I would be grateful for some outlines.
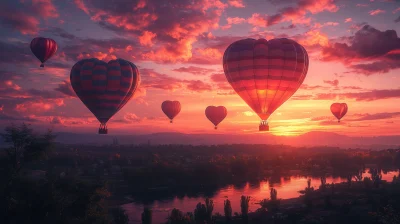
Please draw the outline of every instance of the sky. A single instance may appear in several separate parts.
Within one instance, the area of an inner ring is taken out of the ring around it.
[[[98,121],[76,96],[70,84],[69,77],[72,66],[83,58],[96,58],[106,61],[121,58],[132,62],[140,69],[141,83],[133,98],[108,123],[109,134],[144,134],[156,132],[262,134],[258,132],[259,118],[233,90],[225,78],[222,65],[222,57],[227,47],[235,41],[247,38],[259,39],[288,38],[295,40],[307,50],[310,61],[307,76],[298,91],[269,117],[270,133],[277,135],[297,135],[312,131],[327,131],[352,136],[375,136],[399,134],[400,112],[400,39],[398,35],[400,28],[400,0],[182,0],[6,0],[0,2],[0,126],[25,122],[40,129],[51,128],[57,132],[77,132],[96,133],[99,125]],[[39,67],[40,63],[29,48],[30,40],[39,36],[54,39],[58,45],[57,53],[46,62],[44,68]],[[205,108],[210,105],[227,107],[228,115],[216,131],[204,115]],[[172,125],[161,110],[161,103],[165,100],[178,100],[183,107]],[[348,112],[339,125],[329,110],[331,103],[344,102],[348,104]]]

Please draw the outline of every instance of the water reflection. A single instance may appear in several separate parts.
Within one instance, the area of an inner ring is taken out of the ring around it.
[[[267,181],[263,181],[256,183],[243,183],[227,186],[220,188],[212,187],[197,189],[187,189],[174,191],[152,192],[151,195],[143,195],[143,197],[136,197],[136,202],[127,204],[122,206],[126,211],[130,219],[130,224],[141,223],[140,217],[144,205],[151,207],[153,210],[153,223],[161,223],[165,221],[170,211],[175,208],[185,212],[192,212],[198,202],[204,203],[204,199],[207,197],[214,199],[214,213],[218,212],[223,214],[224,201],[228,198],[231,202],[233,212],[240,212],[240,195],[250,196],[249,210],[254,211],[260,207],[257,203],[261,200],[269,197],[270,188],[275,188],[278,193],[278,198],[286,199],[300,196],[299,190],[303,190],[306,186],[309,178],[312,180],[311,184],[314,189],[319,188],[321,178],[317,177],[292,176],[286,177],[274,176]],[[394,175],[399,175],[399,171],[394,171],[390,172],[382,172],[382,180],[391,181]],[[326,183],[338,183],[347,181],[346,178],[334,177],[326,177]],[[371,177],[371,174],[364,172],[362,177]]]

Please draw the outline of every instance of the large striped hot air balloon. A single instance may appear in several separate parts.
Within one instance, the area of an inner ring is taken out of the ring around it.
[[[340,121],[340,119],[344,117],[348,110],[348,107],[346,103],[333,103],[330,108],[331,111],[334,116],[338,119],[338,124]]]
[[[168,101],[164,101],[161,106],[162,110],[167,116],[170,120],[170,123],[173,123],[173,119],[178,115],[181,110],[181,105],[179,101],[172,101],[166,100]]]
[[[216,130],[218,125],[218,124],[224,120],[227,115],[227,111],[225,107],[223,106],[217,106],[219,107],[213,106],[208,106],[205,111],[205,114],[208,119],[214,124]]]
[[[41,63],[40,67],[44,67],[44,63],[51,57],[56,53],[58,47],[56,42],[53,39],[40,37],[36,37],[31,41],[30,46],[32,52],[41,62]]]
[[[268,132],[269,128],[267,120],[274,111],[278,108],[294,94],[303,82],[307,74],[309,62],[306,50],[299,44],[292,40],[284,38],[267,40],[263,39],[254,40],[249,38],[240,40],[233,43],[226,49],[223,58],[223,66],[226,77],[228,81],[236,92],[253,110],[261,119],[259,130]]]
[[[76,63],[71,70],[70,77],[71,84],[77,95],[89,110],[93,113],[100,123],[99,134],[107,134],[108,132],[106,124],[110,118],[120,110],[133,96],[140,83],[140,76],[139,71],[136,66],[132,63],[123,59],[112,60],[107,63],[92,57],[91,59],[84,59]]]

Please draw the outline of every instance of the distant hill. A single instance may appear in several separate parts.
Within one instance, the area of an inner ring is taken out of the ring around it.
[[[269,134],[260,135],[256,134],[231,135],[225,134],[188,134],[173,132],[158,133],[142,135],[109,135],[87,134],[78,134],[63,132],[57,134],[57,142],[69,144],[97,144],[95,145],[111,144],[114,138],[118,139],[119,144],[150,144],[154,145],[163,144],[181,144],[204,145],[229,144],[282,144],[296,146],[335,146],[345,148],[371,148],[376,149],[389,148],[396,148],[400,146],[400,136],[353,137],[329,132],[311,132],[297,136],[276,136]]]

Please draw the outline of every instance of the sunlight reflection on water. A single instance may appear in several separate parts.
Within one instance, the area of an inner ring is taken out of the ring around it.
[[[236,187],[233,185],[219,189],[211,199],[214,201],[214,214],[217,212],[223,214],[224,210],[224,200],[229,199],[231,202],[233,212],[237,212],[240,213],[240,199],[241,195],[250,196],[249,210],[254,211],[261,207],[257,203],[261,200],[269,197],[270,188],[272,187],[276,189],[278,193],[278,198],[285,199],[294,198],[300,196],[299,190],[303,190],[306,186],[308,177],[300,176],[292,176],[289,178],[280,178],[280,180],[269,181],[263,181],[258,184],[253,184],[247,183],[242,187]],[[186,196],[182,198],[175,197],[168,200],[155,201],[151,206],[153,211],[153,223],[161,223],[165,222],[168,215],[173,208],[176,208],[184,212],[193,212],[198,202],[204,203],[204,197],[190,197]],[[136,203],[130,203],[128,204],[122,205],[129,217],[131,224],[141,223],[141,214],[143,210],[143,205]],[[394,175],[399,175],[399,171],[394,171],[392,172],[382,173],[382,179],[390,182]],[[340,178],[326,177],[326,183],[338,183],[348,181],[344,178]],[[319,188],[320,182],[320,178],[310,178],[312,187],[315,189]],[[371,176],[368,172],[364,172],[363,177],[369,177]]]

